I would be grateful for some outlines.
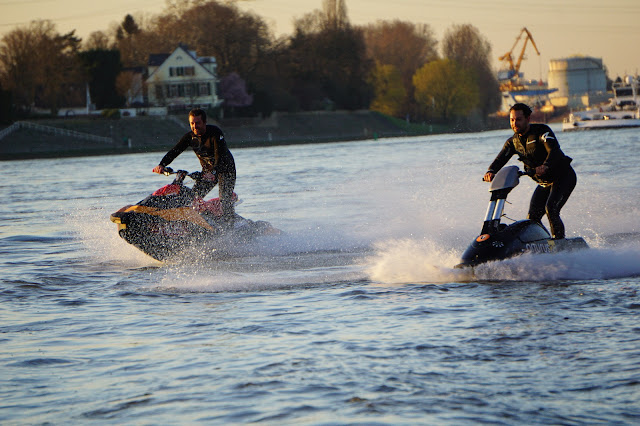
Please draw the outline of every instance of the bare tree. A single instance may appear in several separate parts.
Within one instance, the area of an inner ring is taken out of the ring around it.
[[[46,20],[32,21],[29,26],[17,28],[3,37],[0,46],[0,75],[2,86],[11,91],[14,97],[14,103],[21,109],[29,111],[33,106],[49,108],[55,113],[60,105],[78,104],[84,97],[85,81],[78,55],[81,39],[75,36],[74,31],[61,35],[56,32],[54,24]]]
[[[34,103],[36,91],[42,77],[35,52],[42,38],[47,36],[52,30],[52,23],[34,22],[28,27],[17,28],[5,35],[0,46],[0,77],[4,88],[12,92],[14,102],[20,109],[30,110]]]
[[[334,31],[350,27],[350,23],[348,18],[346,6],[344,0],[323,0],[322,5],[322,9],[317,9],[304,15],[303,17],[297,18],[294,22],[294,27],[296,32],[300,32],[304,34],[312,34],[324,31]]]
[[[86,40],[84,41],[83,46],[84,50],[108,50],[111,46],[111,41],[109,36],[105,32],[101,31],[95,31],[90,33]]]

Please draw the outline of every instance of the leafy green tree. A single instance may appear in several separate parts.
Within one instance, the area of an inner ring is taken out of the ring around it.
[[[406,100],[406,92],[400,72],[394,65],[378,63],[371,74],[370,81],[375,94],[369,109],[391,116],[399,117],[403,111],[403,107]]]
[[[413,78],[416,100],[426,114],[438,120],[449,122],[453,119],[467,115],[472,109],[476,107],[479,99],[478,88],[472,73],[462,67],[454,61],[447,59],[442,59],[426,64],[417,71]]]
[[[479,99],[478,106],[483,117],[486,117],[500,108],[501,102],[501,96],[496,75],[491,65],[491,45],[480,33],[478,29],[469,24],[452,26],[445,34],[442,44],[443,53],[444,57],[453,60],[472,73],[479,90]]]

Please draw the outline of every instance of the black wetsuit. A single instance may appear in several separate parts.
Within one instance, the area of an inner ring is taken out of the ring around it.
[[[577,179],[575,172],[570,164],[572,159],[563,153],[553,132],[547,125],[533,123],[524,135],[515,134],[506,141],[502,149],[490,166],[488,171],[494,173],[501,169],[509,160],[512,156],[517,154],[523,163],[526,173],[544,164],[550,169],[543,175],[533,175],[532,178],[539,184],[532,196],[529,209],[528,218],[540,222],[546,211],[553,238],[565,238],[564,224],[560,218],[560,210],[564,205],[575,187]]]
[[[163,158],[159,164],[163,166],[168,165],[187,148],[191,147],[197,156],[201,164],[203,172],[215,172],[216,180],[212,181],[201,179],[196,182],[193,189],[196,194],[203,198],[217,183],[219,187],[219,194],[222,205],[223,215],[229,218],[233,218],[234,212],[232,197],[236,179],[236,171],[234,158],[228,148],[222,131],[219,127],[212,125],[206,125],[206,132],[202,137],[198,137],[191,131],[185,134],[175,146]]]

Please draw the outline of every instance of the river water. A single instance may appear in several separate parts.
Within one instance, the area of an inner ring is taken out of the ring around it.
[[[573,157],[579,183],[562,213],[568,236],[584,236],[590,250],[556,255],[529,255],[477,267],[475,275],[453,268],[465,248],[479,233],[488,201],[488,186],[480,178],[510,133],[505,131],[233,150],[239,171],[236,190],[243,202],[237,213],[254,220],[266,220],[285,232],[217,257],[195,250],[168,264],[158,263],[120,240],[109,214],[140,199],[170,180],[150,172],[163,153],[1,162],[0,251],[0,423],[5,424],[582,424],[638,424],[640,414],[640,129],[563,133],[554,126],[564,152]],[[534,183],[525,177],[511,195],[505,214],[512,219],[524,218]],[[196,157],[187,151],[172,166],[196,171]]]

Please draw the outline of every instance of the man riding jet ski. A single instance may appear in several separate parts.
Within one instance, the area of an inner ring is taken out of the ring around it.
[[[190,173],[180,170],[176,172],[167,167],[163,169],[165,175],[175,174],[176,178],[171,184],[164,186],[134,205],[127,205],[111,215],[111,221],[117,224],[120,237],[150,256],[160,261],[179,255],[184,249],[194,246],[201,246],[213,250],[231,245],[244,244],[264,235],[278,235],[280,231],[264,221],[253,221],[246,219],[234,212],[230,227],[229,218],[225,216],[221,200],[217,198],[206,201],[196,194],[193,189],[184,185],[183,181],[188,175],[197,182],[202,176],[201,172]],[[238,203],[237,195],[233,192],[232,199],[234,203]]]
[[[514,134],[505,143],[502,149],[490,166],[482,179],[491,183],[491,199],[481,233],[463,254],[461,263],[456,267],[471,266],[492,260],[504,259],[526,252],[548,253],[563,250],[589,247],[582,238],[565,239],[565,228],[560,216],[560,211],[568,199],[576,185],[576,174],[570,164],[572,159],[564,154],[551,128],[544,124],[530,123],[531,109],[523,103],[517,103],[510,108],[510,124]],[[508,193],[519,183],[519,176],[526,174],[539,184],[532,195],[527,219],[516,222],[508,226],[500,222]],[[525,172],[520,172],[516,166],[504,167],[511,157],[517,154],[524,165]],[[551,233],[543,226],[541,221],[546,212],[549,221]]]
[[[486,262],[507,259],[525,253],[551,253],[588,248],[587,244],[582,237],[558,239],[554,239],[543,225],[538,221],[528,219],[516,221],[508,225],[501,222],[504,208],[508,194],[519,184],[519,177],[525,173],[521,172],[517,166],[508,166],[502,168],[495,176],[491,183],[490,190],[491,196],[489,204],[480,234],[472,242],[463,254],[460,262],[455,268],[472,267]]]
[[[525,171],[538,185],[532,196],[527,218],[539,223],[546,212],[548,218],[553,239],[561,239],[565,237],[565,228],[560,216],[560,211],[568,199],[576,185],[577,180],[575,172],[570,164],[572,159],[564,154],[551,128],[544,124],[530,123],[531,109],[523,103],[517,103],[510,108],[510,125],[515,134],[508,139],[484,176],[484,181],[491,182],[496,173],[507,163],[512,156],[517,154],[525,166]]]
[[[236,168],[234,158],[229,149],[222,131],[218,126],[207,124],[207,116],[204,110],[196,108],[189,111],[189,123],[191,131],[184,134],[177,144],[163,157],[158,165],[154,167],[153,172],[162,174],[167,166],[186,149],[191,147],[202,165],[202,174],[193,187],[193,191],[200,197],[205,197],[217,184],[219,188],[219,197],[221,202],[223,222],[228,226],[232,226],[234,218],[234,204],[232,197],[236,180]]]

